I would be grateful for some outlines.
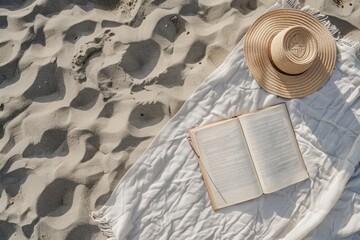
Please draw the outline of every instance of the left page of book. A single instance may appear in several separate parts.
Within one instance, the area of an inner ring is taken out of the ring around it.
[[[198,160],[209,195],[211,201],[214,209],[218,209],[248,200],[255,198],[263,194],[255,171],[239,122],[237,118],[227,120],[201,127],[190,131],[190,137],[199,156]]]

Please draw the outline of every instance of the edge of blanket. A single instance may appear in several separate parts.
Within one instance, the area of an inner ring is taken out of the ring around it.
[[[315,9],[308,6],[301,7],[299,0],[278,0],[274,6],[269,9],[270,10],[274,8],[285,7],[284,3],[288,5],[288,6],[292,8],[299,9],[310,14],[315,17],[323,24],[327,27],[334,38],[338,42],[344,44],[354,49],[354,53],[356,58],[360,61],[360,42],[352,40],[348,38],[341,36],[339,29],[328,20],[328,16]],[[105,205],[98,210],[91,212],[90,215],[91,219],[95,222],[101,231],[107,238],[109,240],[118,240],[114,232],[110,223],[110,220],[105,217],[104,214],[105,209],[109,207]],[[125,178],[127,174],[123,175],[123,179]],[[280,3],[280,6],[276,5]],[[118,184],[122,181],[120,180]]]
[[[104,216],[102,210],[101,212],[101,208],[99,211],[95,211],[90,214],[91,219],[95,222],[101,231],[107,238],[109,240],[118,240],[118,239],[115,235],[112,229],[112,227],[108,219]]]

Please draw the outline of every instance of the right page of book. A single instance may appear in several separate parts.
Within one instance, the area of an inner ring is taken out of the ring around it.
[[[272,106],[253,113],[241,116],[239,118],[252,159],[260,181],[264,193],[270,193],[278,190],[308,178],[308,174],[301,155],[285,103]]]

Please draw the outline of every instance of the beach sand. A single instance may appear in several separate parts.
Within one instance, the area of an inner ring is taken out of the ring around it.
[[[144,151],[158,132],[177,111],[196,88],[213,70],[219,66],[244,35],[251,23],[276,1],[212,0],[155,0],[151,1],[129,0],[66,0],[62,1],[40,0],[1,0],[0,5],[0,239],[48,239],[55,240],[106,239],[90,217],[90,212],[102,206],[124,174]],[[356,27],[344,21],[332,17],[342,32],[351,39],[360,40],[360,33]]]

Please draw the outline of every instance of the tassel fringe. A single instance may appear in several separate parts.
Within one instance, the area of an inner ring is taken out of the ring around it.
[[[300,8],[300,4],[299,0],[287,0],[287,4],[292,8],[300,9],[298,8]]]
[[[355,49],[355,55],[360,61],[360,42],[352,40],[348,38],[344,37],[342,37],[342,38],[338,40],[340,42],[346,45]]]
[[[108,220],[103,216],[102,212],[98,211],[96,212],[92,212],[90,215],[90,216],[94,222],[95,221],[103,234],[109,239],[107,240],[118,240],[114,233]]]

